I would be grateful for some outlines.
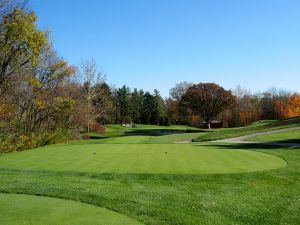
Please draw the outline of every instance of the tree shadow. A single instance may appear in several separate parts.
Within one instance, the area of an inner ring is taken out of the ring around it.
[[[219,143],[217,144],[197,144],[193,146],[204,146],[210,148],[219,148],[227,150],[254,150],[252,151],[259,150],[264,150],[289,149],[299,149],[300,151],[300,146],[286,146],[276,145],[273,143],[246,143],[236,144],[237,143],[228,144],[230,143],[226,144]]]
[[[168,129],[139,129],[137,130],[129,131],[125,132],[125,135],[130,136],[144,135],[147,136],[159,136],[175,134],[193,133],[199,133],[208,132],[204,130],[186,130]]]
[[[298,139],[289,139],[278,141],[276,142],[279,143],[283,143],[292,144],[296,144],[300,145],[300,138]]]

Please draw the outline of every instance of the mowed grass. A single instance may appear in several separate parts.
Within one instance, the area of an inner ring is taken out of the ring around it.
[[[45,171],[37,170],[29,171],[25,168],[15,169],[0,169],[0,192],[47,196],[78,201],[109,209],[135,219],[146,225],[250,225],[263,225],[300,225],[300,178],[300,158],[299,149],[246,145],[224,145],[218,144],[214,146],[208,146],[208,148],[217,148],[224,151],[231,150],[242,150],[262,152],[283,158],[288,162],[288,166],[280,169],[246,173],[220,174],[196,174],[192,175],[170,174],[108,173],[91,173],[55,171]],[[6,215],[6,211],[0,210],[0,225]],[[38,216],[33,211],[27,217]],[[19,220],[17,224],[22,224],[23,220]],[[15,164],[20,162],[20,157]],[[60,223],[69,225],[70,223]]]
[[[258,225],[300,225],[300,159],[299,148],[294,148],[259,145],[246,145],[211,143],[169,144],[178,141],[191,139],[219,132],[219,139],[226,132],[233,133],[222,129],[211,132],[190,133],[156,136],[116,136],[99,140],[83,141],[65,145],[54,145],[24,152],[0,155],[0,193],[13,193],[31,195],[22,197],[22,195],[4,197],[2,203],[0,194],[0,224],[9,224],[8,219],[12,220],[11,224],[27,224],[34,225],[35,220],[40,224],[48,224],[43,220],[48,211],[49,224],[73,225],[82,224],[81,218],[90,217],[86,218],[87,224],[103,223],[107,225],[120,224],[137,224],[137,221],[146,225]],[[43,204],[32,195],[52,197]],[[252,127],[259,127],[274,122],[266,121],[261,123],[253,124]],[[290,125],[276,122],[276,127],[299,126],[296,124]],[[97,216],[104,216],[101,221],[94,217],[97,210]],[[97,206],[92,208],[82,202]],[[54,198],[63,199],[59,204]],[[52,220],[52,212],[57,220]],[[67,200],[75,200],[71,204]]]
[[[256,136],[251,138],[247,139],[248,141],[261,142],[273,142],[292,143],[300,143],[300,129],[296,129],[298,130],[286,131],[278,133],[269,134]]]
[[[216,146],[189,144],[87,144],[85,145],[66,145],[48,146],[43,148],[30,151],[8,154],[0,157],[0,168],[26,170],[61,171],[70,171],[96,173],[141,173],[164,174],[192,174],[233,173],[257,171],[281,168],[286,166],[286,162],[282,159],[272,155],[259,152],[240,150],[225,150]]]
[[[138,222],[125,216],[112,211],[91,205],[78,202],[60,199],[38,196],[27,195],[5,194],[0,194],[0,216],[1,214],[0,224],[11,225],[60,225],[64,224],[73,225],[109,225],[142,225]]]
[[[99,140],[98,143],[122,144],[132,144],[136,143],[143,144],[167,143],[173,143],[183,141],[191,141],[195,138],[199,137],[203,133],[182,133],[178,134],[165,135],[157,136],[148,136],[144,135],[140,136],[132,136],[134,135],[128,136],[118,137],[106,139]]]

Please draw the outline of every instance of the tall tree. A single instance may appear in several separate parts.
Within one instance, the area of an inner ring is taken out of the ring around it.
[[[130,88],[124,85],[123,87],[118,89],[117,92],[117,100],[119,115],[119,122],[126,123],[127,123],[131,122],[132,118],[130,117],[131,113],[130,96]]]
[[[216,84],[212,83],[201,83],[191,86],[182,97],[181,104],[188,107],[192,109],[195,114],[203,118],[206,124],[207,128],[210,128],[211,123],[222,111],[230,106],[234,102],[234,98],[231,92],[226,90],[222,87]]]
[[[144,96],[143,94],[142,105],[142,111],[141,113],[142,123],[147,124],[151,124],[152,120],[153,112],[154,107],[155,107],[154,103],[154,99],[152,94],[149,92],[145,92]]]
[[[141,123],[141,112],[142,102],[143,94],[144,94],[143,90],[138,91],[136,88],[135,88],[131,94],[130,97],[131,113],[131,117],[134,123]]]
[[[69,66],[65,61],[58,58],[49,45],[40,56],[35,65],[31,70],[26,72],[26,75],[22,76],[22,79],[18,80],[15,88],[6,93],[13,97],[13,102],[15,109],[16,118],[9,123],[23,129],[22,132],[27,135],[31,135],[31,133],[40,131],[43,127],[47,130],[53,123],[58,122],[54,126],[59,126],[66,123],[68,119],[66,113],[68,113],[72,105],[71,99],[63,93],[64,83],[68,77],[74,73],[74,68]]]
[[[194,83],[183,81],[185,82],[177,83],[175,87],[170,89],[170,94],[171,98],[179,102],[184,94],[185,94],[188,89],[189,88],[194,85],[192,84]]]
[[[173,121],[173,123],[187,124],[191,124],[190,121],[191,116],[189,111],[186,107],[182,107],[180,104],[181,99],[187,90],[187,89],[193,85],[193,83],[184,81],[175,85],[175,87],[171,88],[169,92],[170,96],[170,97],[167,102],[169,118]],[[172,115],[170,115],[170,114],[172,110]]]
[[[92,59],[90,60],[86,60],[81,63],[80,72],[81,75],[83,79],[83,92],[87,107],[86,108],[87,112],[86,113],[87,130],[88,134],[90,131],[90,127],[91,123],[104,113],[107,109],[107,108],[103,106],[103,103],[105,103],[105,100],[101,101],[99,100],[100,96],[102,98],[106,98],[106,95],[104,87],[105,77],[102,73],[98,71],[97,65],[95,61]]]
[[[165,123],[161,121],[164,120],[166,116],[165,110],[165,106],[163,98],[160,95],[159,91],[156,89],[154,90],[153,99],[153,103],[154,107],[153,110],[152,123],[158,125],[162,123]]]
[[[36,28],[36,22],[37,18],[34,13],[27,13],[17,8],[12,11],[11,13],[5,14],[0,23],[0,92],[0,97],[10,86],[11,82],[15,80],[17,75],[19,75],[18,71],[22,69],[26,68],[30,69],[30,67],[35,65],[43,48],[47,42],[46,40],[45,33],[41,31]]]

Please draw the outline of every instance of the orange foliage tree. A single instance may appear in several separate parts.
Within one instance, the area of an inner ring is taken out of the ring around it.
[[[300,116],[300,95],[295,93],[296,94],[291,95],[288,99],[283,111],[283,118],[288,118],[293,117]]]

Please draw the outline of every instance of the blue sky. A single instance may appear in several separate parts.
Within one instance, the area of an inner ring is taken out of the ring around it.
[[[76,65],[83,59],[94,58],[102,71],[106,74],[108,83],[118,86],[125,84],[132,88],[136,87],[151,91],[156,87],[164,97],[168,96],[169,89],[177,83],[182,81],[201,82],[215,82],[227,88],[233,88],[238,85],[249,87],[252,91],[265,90],[272,86],[300,92],[300,0],[294,0],[192,0],[87,0],[83,1],[65,0],[30,0],[30,6],[38,15],[40,28],[50,30],[53,43],[57,52],[69,62]]]

